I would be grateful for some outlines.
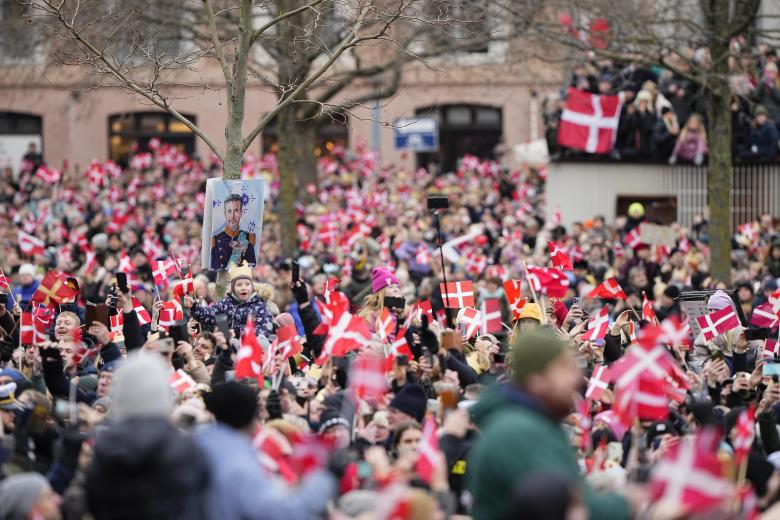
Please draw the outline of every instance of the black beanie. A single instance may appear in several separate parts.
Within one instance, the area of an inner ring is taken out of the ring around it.
[[[406,414],[415,419],[418,423],[422,424],[427,407],[427,398],[423,388],[415,384],[407,384],[400,390],[390,402],[389,407],[394,408]]]
[[[256,392],[248,386],[240,383],[231,381],[217,385],[211,392],[204,395],[204,400],[207,410],[213,414],[217,421],[228,425],[236,429],[240,429],[250,425],[257,414],[258,405]]]
[[[342,426],[351,430],[351,426],[347,419],[342,416],[339,410],[330,408],[326,408],[321,414],[318,432],[323,435],[328,429],[338,426]]]

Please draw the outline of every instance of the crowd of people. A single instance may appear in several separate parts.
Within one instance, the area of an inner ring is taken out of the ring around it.
[[[220,164],[199,162],[157,142],[149,152],[138,152],[126,170],[106,161],[60,172],[27,162],[21,172],[6,168],[0,175],[0,284],[7,304],[0,308],[0,515],[2,519],[246,518],[420,519],[471,516],[478,519],[680,518],[718,511],[725,518],[754,518],[758,511],[773,510],[780,491],[780,385],[770,376],[762,377],[763,353],[777,336],[777,322],[752,327],[755,311],[780,298],[780,230],[770,214],[743,226],[735,236],[732,280],[717,280],[710,276],[707,221],[700,218],[693,230],[673,226],[674,247],[642,242],[645,209],[638,202],[613,223],[601,217],[563,227],[559,215],[545,207],[545,168],[527,167],[514,171],[465,155],[457,171],[439,176],[382,165],[373,152],[340,150],[320,163],[320,183],[298,207],[298,250],[293,259],[282,256],[276,201],[278,178],[273,157],[246,158],[244,176],[265,178],[269,191],[257,265],[232,265],[225,277],[199,267],[205,178],[221,175]],[[717,461],[731,477],[712,486],[713,501],[692,500],[687,491],[665,492],[658,485],[678,452],[718,427]],[[659,356],[654,366],[678,375],[675,391],[650,415],[618,381],[603,378],[605,367],[617,378],[643,348]],[[657,332],[687,319],[679,295],[701,290],[709,312],[738,307],[745,321],[714,338],[688,332],[674,342]],[[754,409],[756,426],[746,463],[736,465],[743,412]],[[447,196],[449,205],[434,216],[425,203],[427,195]],[[612,298],[603,290],[616,284],[623,294]],[[470,321],[468,310],[482,312],[478,327]],[[435,220],[440,219],[443,247],[439,250]],[[166,261],[176,272],[159,273]]]
[[[666,69],[655,68],[636,62],[624,63],[593,58],[572,70],[570,86],[593,94],[604,95],[619,95],[622,103],[612,155],[613,159],[702,164],[708,156],[707,103],[699,85]],[[736,39],[732,45],[733,57],[729,59],[730,71],[729,81],[732,91],[732,153],[736,161],[774,161],[778,155],[780,115],[780,81],[777,50],[763,43],[752,49]],[[557,137],[560,117],[566,101],[562,99],[554,106],[549,106],[546,112],[547,143],[551,153],[564,157],[579,156],[580,152],[560,148]],[[710,60],[705,48],[691,52],[689,63],[681,59],[677,65],[681,70],[706,69]]]

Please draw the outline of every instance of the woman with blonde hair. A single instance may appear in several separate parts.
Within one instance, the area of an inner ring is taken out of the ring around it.
[[[702,118],[699,114],[694,113],[690,117],[681,131],[678,139],[669,161],[670,164],[674,164],[679,160],[690,162],[700,166],[703,163],[704,157],[708,152],[706,128],[705,130]]]

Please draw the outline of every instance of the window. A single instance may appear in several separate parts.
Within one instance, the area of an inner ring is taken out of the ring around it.
[[[0,112],[0,135],[40,135],[42,132],[42,119],[40,116],[11,112]]]
[[[438,105],[417,109],[415,115],[435,117],[439,123],[438,127],[439,139],[439,151],[417,154],[418,165],[423,166],[435,165],[441,173],[456,170],[458,160],[467,153],[483,159],[496,159],[495,149],[501,143],[503,131],[503,121],[501,108],[479,105]]]
[[[138,151],[147,151],[149,140],[156,138],[164,143],[173,145],[183,152],[190,154],[195,153],[195,136],[188,127],[169,114],[162,112],[134,112],[109,116],[108,124],[109,130],[109,156],[112,160],[123,163],[127,161],[129,156],[137,152],[132,149],[136,146]],[[196,122],[195,115],[183,114],[191,121]]]

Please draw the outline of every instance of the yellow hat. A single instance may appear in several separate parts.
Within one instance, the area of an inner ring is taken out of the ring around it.
[[[228,271],[230,277],[231,283],[235,280],[239,278],[245,278],[252,279],[252,269],[245,261],[239,266],[232,264]]]
[[[518,319],[530,318],[539,321],[541,324],[542,318],[542,313],[540,305],[537,303],[526,303],[522,308],[520,315]]]
[[[642,204],[638,202],[633,202],[635,203],[630,204],[627,211],[628,215],[634,218],[640,218],[644,216],[645,210]]]

